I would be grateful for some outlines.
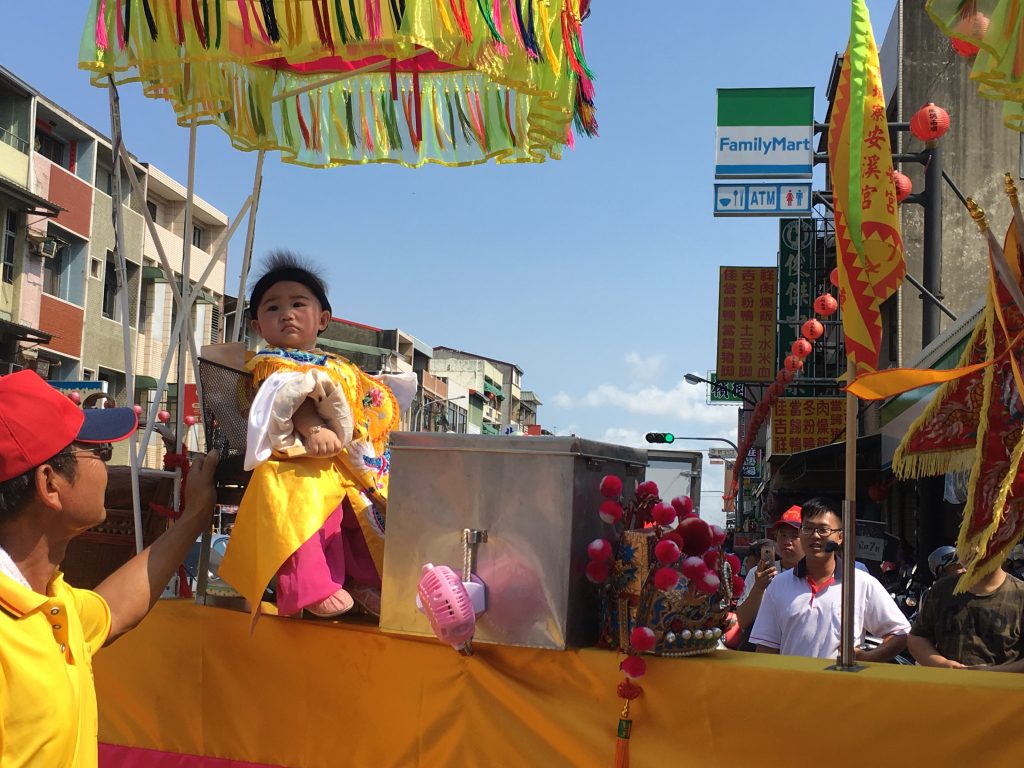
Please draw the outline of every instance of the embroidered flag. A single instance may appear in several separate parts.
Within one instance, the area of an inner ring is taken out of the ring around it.
[[[877,53],[867,9],[863,0],[852,0],[851,31],[829,123],[828,148],[834,203],[840,297],[846,347],[850,368],[849,380],[877,368],[882,332],[880,305],[898,289],[905,273],[886,111]]]

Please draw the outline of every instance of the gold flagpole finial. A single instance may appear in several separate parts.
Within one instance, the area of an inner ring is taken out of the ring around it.
[[[988,225],[985,213],[972,198],[967,198],[967,207],[972,218],[976,223],[983,234],[988,230]]]
[[[1004,176],[1004,184],[1005,192],[1014,207],[1019,207],[1018,192],[1016,185],[1011,174],[1008,171]]]

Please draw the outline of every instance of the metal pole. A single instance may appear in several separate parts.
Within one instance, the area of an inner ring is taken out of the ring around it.
[[[251,263],[251,257],[254,239],[256,218],[262,182],[262,170],[266,151],[261,149],[258,154],[253,184],[252,193],[250,199],[252,203],[249,212],[246,237],[236,303],[235,320],[232,342],[239,342],[242,337],[242,330],[245,319],[244,309],[246,284]]]
[[[111,76],[108,80],[108,92],[111,123],[113,166],[113,198],[111,202],[111,212],[115,235],[115,267],[118,286],[124,353],[125,381],[130,405],[134,400],[135,386],[134,364],[131,341],[123,209],[124,205],[121,185],[122,131],[118,92]],[[144,547],[144,536],[141,513],[141,499],[139,477],[140,461],[139,448],[135,435],[128,442],[136,552],[140,553]]]
[[[928,149],[930,157],[926,167],[925,188],[923,195],[924,218],[923,227],[923,283],[926,290],[940,301],[944,298],[941,289],[942,196],[943,178],[940,146],[936,144]],[[940,310],[933,302],[925,301],[922,305],[922,349],[938,336],[940,327]]]
[[[737,460],[739,457],[739,452],[737,444],[725,438],[705,437],[688,437],[676,436],[676,440],[689,440],[704,441],[721,442],[725,443],[733,448],[737,455]],[[738,468],[739,474],[737,478],[738,497],[736,505],[737,520],[742,519],[743,503],[743,481],[742,466]]]
[[[847,392],[846,407],[846,449],[845,472],[845,498],[843,504],[843,536],[841,586],[841,632],[840,655],[836,669],[843,671],[855,671],[862,668],[856,661],[856,648],[854,642],[855,576],[856,534],[855,528],[856,518],[856,443],[858,432],[858,412],[859,402],[856,396]],[[854,369],[852,360],[848,363],[851,373]]]

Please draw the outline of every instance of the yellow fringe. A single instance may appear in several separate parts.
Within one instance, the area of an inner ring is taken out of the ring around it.
[[[539,15],[541,33],[541,41],[545,56],[556,77],[560,76],[561,68],[561,60],[556,54],[550,39],[550,30],[549,11],[547,2],[542,1],[537,4]]]

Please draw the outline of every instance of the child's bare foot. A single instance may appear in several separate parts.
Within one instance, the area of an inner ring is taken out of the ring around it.
[[[351,610],[354,604],[352,596],[344,589],[339,589],[323,600],[309,605],[304,609],[316,616],[325,618],[341,615]]]

